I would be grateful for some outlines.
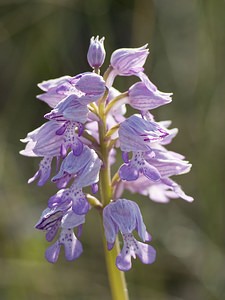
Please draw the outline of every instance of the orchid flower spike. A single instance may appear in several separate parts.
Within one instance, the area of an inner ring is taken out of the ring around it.
[[[156,121],[152,110],[172,102],[172,93],[161,92],[150,80],[144,71],[144,65],[149,54],[147,44],[138,48],[121,48],[114,51],[111,56],[109,65],[102,77],[100,70],[105,60],[106,52],[104,46],[104,37],[91,37],[86,59],[93,71],[63,76],[45,81],[37,85],[43,92],[36,97],[47,104],[50,109],[44,116],[47,122],[27,134],[26,138],[21,140],[25,144],[25,149],[20,152],[24,156],[40,158],[39,167],[35,174],[28,180],[28,184],[36,180],[38,186],[42,186],[49,180],[59,189],[47,200],[47,205],[35,227],[45,232],[46,240],[52,243],[45,252],[46,260],[54,264],[59,258],[60,250],[64,248],[65,258],[69,261],[75,260],[82,254],[83,250],[81,239],[82,228],[89,225],[84,223],[91,210],[101,213],[107,247],[105,251],[106,261],[113,265],[108,270],[114,270],[114,263],[120,271],[129,271],[132,267],[132,259],[139,258],[143,264],[152,264],[156,258],[156,249],[149,244],[151,237],[147,230],[139,207],[136,202],[123,198],[123,192],[127,191],[145,196],[153,201],[166,203],[175,198],[181,198],[188,202],[194,201],[174,180],[174,176],[188,173],[192,165],[180,154],[166,148],[171,143],[178,132],[177,128],[169,129],[171,121]],[[114,85],[115,76],[135,76],[139,80],[122,93]],[[117,241],[121,237],[123,242],[122,250],[118,252]],[[115,251],[113,255],[116,260],[112,262],[110,251]],[[123,161],[121,166],[117,159],[121,156]],[[138,111],[132,114],[128,107]],[[99,228],[95,227],[95,235]]]

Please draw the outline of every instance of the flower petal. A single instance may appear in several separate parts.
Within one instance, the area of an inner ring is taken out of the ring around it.
[[[77,197],[73,199],[72,206],[72,208],[75,214],[80,215],[87,214],[88,210],[89,212],[90,206],[90,205],[86,198],[84,194],[80,197]]]
[[[142,262],[142,263],[146,264],[150,264],[154,262],[156,258],[156,250],[151,246],[147,244],[145,244],[141,242],[137,241],[138,249],[136,251],[137,256],[139,257]]]
[[[143,175],[147,177],[149,179],[153,181],[159,181],[161,177],[159,171],[153,166],[152,166],[146,162],[145,161],[144,167],[142,169]]]
[[[122,180],[132,181],[136,180],[139,176],[139,170],[133,166],[129,164],[127,165],[128,164],[124,164],[120,167],[119,171],[119,175]]]
[[[48,262],[52,263],[56,263],[56,262],[58,259],[60,251],[61,246],[59,242],[58,241],[49,247],[47,249],[45,253],[45,257],[48,261]]]
[[[83,251],[82,245],[81,243],[75,236],[72,229],[62,229],[59,240],[59,243],[64,245],[65,249],[65,256],[67,260],[71,261],[76,259],[80,256]]]
[[[116,261],[116,265],[118,269],[122,271],[126,271],[130,270],[132,266],[131,260],[131,256],[128,252],[126,255],[125,251],[121,250],[123,251],[117,256]]]

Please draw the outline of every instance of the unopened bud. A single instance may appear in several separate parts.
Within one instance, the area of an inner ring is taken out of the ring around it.
[[[90,41],[90,44],[89,49],[87,54],[87,58],[89,65],[93,68],[100,68],[104,62],[106,53],[105,54],[104,43],[104,37],[102,37],[99,41],[99,36],[95,37],[97,38],[92,37]]]

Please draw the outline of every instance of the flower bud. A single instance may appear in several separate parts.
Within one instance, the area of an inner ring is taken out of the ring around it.
[[[89,64],[92,68],[100,68],[104,62],[106,53],[105,54],[104,43],[104,37],[102,37],[99,41],[99,36],[95,37],[97,38],[92,37],[90,41],[90,44],[87,55],[87,59]]]

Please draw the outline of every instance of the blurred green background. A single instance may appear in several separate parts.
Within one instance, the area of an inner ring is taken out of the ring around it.
[[[130,199],[138,200],[147,227],[153,236],[153,245],[158,251],[157,261],[152,265],[142,265],[137,259],[133,265],[133,269],[126,274],[131,300],[225,300],[225,230],[224,167],[225,145],[223,134],[225,127],[224,117],[225,105],[225,1],[219,0],[151,0],[33,0],[0,0],[0,67],[1,71],[0,130],[0,294],[0,300],[52,300],[85,300],[110,299],[110,293],[104,261],[101,239],[101,225],[97,214],[94,210],[90,212],[81,238],[84,248],[84,253],[76,262],[67,263],[62,255],[55,266],[45,262],[44,254],[47,244],[43,234],[33,227],[46,205],[48,197],[56,193],[56,188],[49,183],[41,189],[34,184],[29,186],[25,183],[34,173],[40,160],[23,157],[17,153],[24,147],[18,140],[25,137],[27,132],[41,125],[44,120],[42,115],[50,110],[44,103],[35,99],[36,94],[41,93],[35,84],[43,80],[64,75],[71,75],[90,70],[86,58],[90,37],[97,34],[106,37],[105,46],[108,54],[103,69],[107,67],[112,51],[120,47],[137,47],[149,42],[150,54],[145,67],[146,72],[160,90],[174,93],[173,103],[153,111],[157,120],[173,119],[173,126],[179,128],[179,134],[168,148],[186,155],[193,165],[191,173],[174,179],[184,187],[185,192],[195,198],[195,202],[191,204],[179,199],[173,201],[166,205],[158,204],[137,195],[129,195]],[[134,79],[118,78],[115,83],[120,90],[124,91]]]

